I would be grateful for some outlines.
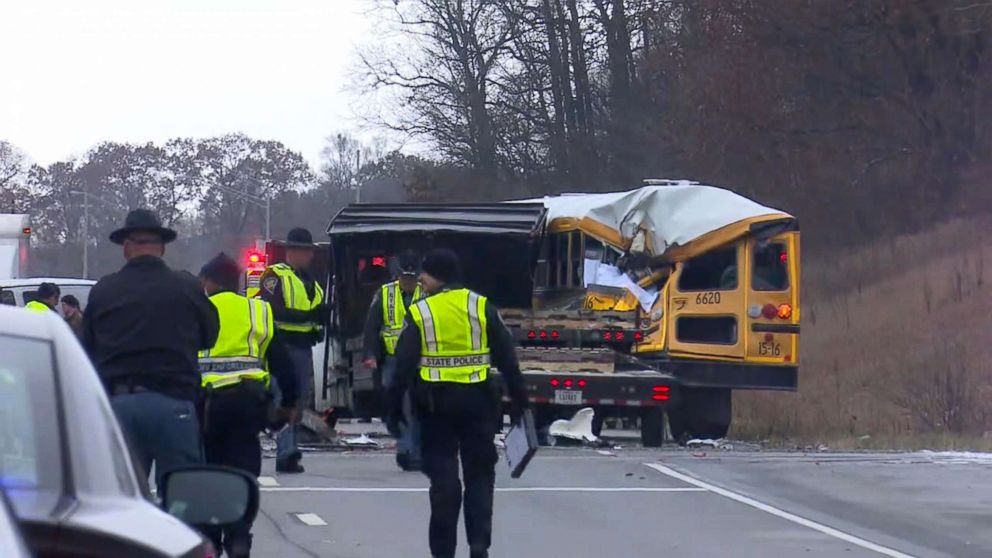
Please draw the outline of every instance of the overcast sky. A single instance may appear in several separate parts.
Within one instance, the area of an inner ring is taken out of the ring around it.
[[[353,96],[345,90],[356,46],[368,40],[367,0],[0,0],[0,137],[13,143],[42,165],[81,153],[101,141],[159,142],[177,136],[203,137],[237,131],[262,139],[278,139],[315,163],[327,135],[360,126],[352,115]]]

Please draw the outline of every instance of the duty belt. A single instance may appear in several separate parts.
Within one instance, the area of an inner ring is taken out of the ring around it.
[[[490,354],[485,354],[443,357],[429,356],[422,356],[419,364],[423,368],[437,369],[442,368],[453,368],[471,366],[488,366],[490,363]]]

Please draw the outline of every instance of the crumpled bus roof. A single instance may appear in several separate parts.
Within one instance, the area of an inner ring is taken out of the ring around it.
[[[750,232],[754,226],[781,224],[793,226],[796,218],[780,210],[765,206],[729,190],[687,181],[666,181],[664,185],[650,185],[628,191],[607,193],[565,194],[520,202],[543,202],[547,210],[547,223],[551,231],[579,230],[626,251],[640,230],[644,232],[645,252],[675,260],[687,258],[736,239]]]

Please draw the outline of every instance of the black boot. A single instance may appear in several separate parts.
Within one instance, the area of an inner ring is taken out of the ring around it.
[[[230,558],[249,558],[252,545],[253,536],[249,533],[232,533],[227,536],[225,542],[225,553]]]

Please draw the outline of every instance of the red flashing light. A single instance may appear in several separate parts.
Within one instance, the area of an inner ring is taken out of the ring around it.
[[[255,268],[264,267],[265,261],[265,255],[257,250],[249,250],[245,255],[246,267]]]
[[[768,319],[772,319],[776,317],[778,310],[773,304],[765,304],[762,309],[762,314],[764,318]]]
[[[639,331],[634,333],[633,337],[635,342],[639,342],[643,341],[644,337],[644,333]]]
[[[791,305],[787,304],[780,304],[777,309],[777,316],[782,319],[790,319],[792,315],[792,309]]]
[[[671,390],[670,386],[663,385],[653,386],[652,391],[656,393],[667,393],[671,391]]]
[[[32,232],[32,231],[31,227],[24,227],[21,232],[22,232],[22,234],[26,236],[30,236]]]
[[[527,335],[528,339],[533,340],[537,338],[537,332],[533,330],[530,330]]]
[[[542,340],[546,340],[548,337],[548,332],[545,330],[541,330],[540,333],[540,337]]]
[[[613,339],[613,333],[610,331],[604,331],[602,335],[604,340],[607,341],[612,341]]]
[[[788,261],[788,253],[784,251],[779,254],[779,259],[782,264],[786,264]]]
[[[372,258],[371,263],[372,267],[386,267],[386,258],[382,256],[377,256]]]
[[[557,387],[560,385],[560,381],[556,378],[552,378],[550,381],[551,386],[553,387]]]
[[[587,383],[588,382],[584,379],[579,379],[577,382],[577,384],[579,388],[583,388],[586,387]]]
[[[670,400],[670,396],[667,394],[661,393],[657,393],[652,396],[652,399],[656,401],[666,401]]]
[[[623,331],[619,331],[615,332],[615,340],[619,342],[624,341],[625,339],[625,332]]]
[[[564,382],[565,387],[567,388],[571,388],[573,385],[573,380],[571,379],[565,379]]]
[[[551,338],[555,340],[559,339],[560,335],[559,331],[557,330],[552,330],[551,334]]]

